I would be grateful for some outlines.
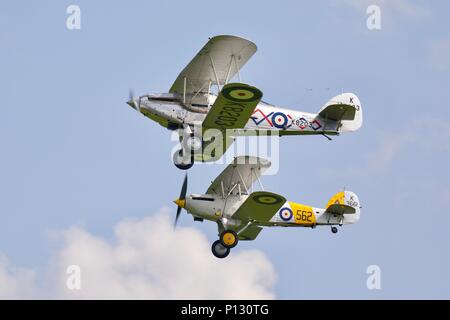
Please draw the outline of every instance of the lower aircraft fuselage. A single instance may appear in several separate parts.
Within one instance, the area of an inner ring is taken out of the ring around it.
[[[351,224],[357,222],[360,216],[359,211],[355,213],[351,214],[338,215],[327,212],[322,208],[318,208],[289,201],[286,201],[280,209],[273,216],[269,221],[255,221],[258,225],[265,226],[281,226],[304,227],[314,227],[318,225],[338,225]],[[230,229],[238,230],[244,226],[247,222],[233,219],[233,215],[236,211],[245,201],[249,196],[245,194],[239,195],[229,195],[226,199],[208,194],[203,195],[191,195],[187,197],[181,205],[196,219],[204,219],[216,222],[220,222]],[[360,203],[357,197],[358,196],[354,195],[356,204]]]

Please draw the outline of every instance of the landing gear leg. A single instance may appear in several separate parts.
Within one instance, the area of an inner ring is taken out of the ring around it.
[[[193,166],[194,162],[194,155],[198,154],[202,152],[203,144],[202,137],[193,133],[190,128],[189,128],[182,131],[179,137],[181,147],[178,151],[174,153],[173,160],[174,164],[178,169],[185,170],[189,169]]]

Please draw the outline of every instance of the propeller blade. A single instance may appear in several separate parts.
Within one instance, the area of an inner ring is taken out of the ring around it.
[[[129,91],[129,99],[130,101],[133,100],[134,94],[133,90],[131,88]]]
[[[179,199],[184,200],[185,200],[186,196],[187,188],[188,179],[187,174],[186,172],[182,187],[180,194],[180,195]]]
[[[176,228],[179,217],[181,213],[181,210],[184,206],[184,200],[186,199],[187,187],[188,180],[187,175],[187,173],[186,173],[182,186],[179,198],[174,202],[177,203],[177,210],[174,224],[174,228]]]
[[[138,101],[137,103],[134,99],[134,93],[132,89],[130,89],[129,94],[129,100],[128,104],[129,104],[135,109],[138,111],[140,111],[141,100],[141,96],[138,97]]]
[[[176,216],[174,224],[174,228],[176,228],[177,224],[181,211],[182,208],[179,206],[178,206],[176,214]]]

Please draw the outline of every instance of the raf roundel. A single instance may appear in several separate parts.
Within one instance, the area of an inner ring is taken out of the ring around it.
[[[245,86],[237,84],[238,85],[231,85],[228,87],[224,87],[221,92],[224,97],[230,100],[237,102],[249,102],[259,100],[262,96],[262,92],[256,88],[249,86]]]
[[[254,196],[253,199],[254,201],[260,204],[267,205],[273,205],[279,203],[283,201],[281,198],[275,196],[269,195],[256,195],[258,196]]]
[[[286,128],[287,124],[288,124],[288,120],[287,116],[283,113],[279,112],[275,112],[272,117],[272,121],[273,125],[277,128]]]
[[[292,210],[286,207],[284,208],[282,208],[279,213],[280,217],[283,221],[287,221],[291,220],[293,215]]]

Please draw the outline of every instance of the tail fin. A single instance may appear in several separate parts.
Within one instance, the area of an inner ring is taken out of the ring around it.
[[[355,214],[360,215],[360,205],[358,196],[354,193],[350,191],[343,191],[335,194],[329,201],[326,207],[326,212],[343,215],[344,214]]]
[[[324,107],[320,108],[319,114],[322,118],[341,122],[340,132],[350,132],[358,130],[362,125],[363,119],[361,103],[356,95],[352,93],[344,93],[334,97],[327,102]]]

